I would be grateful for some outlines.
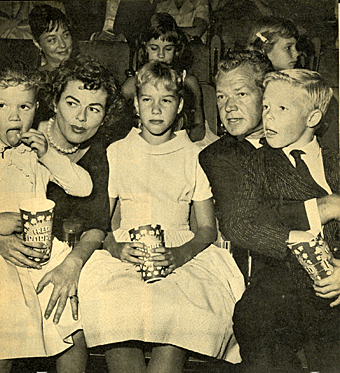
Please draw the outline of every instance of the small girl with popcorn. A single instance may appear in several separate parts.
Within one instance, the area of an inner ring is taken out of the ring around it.
[[[185,130],[174,131],[175,117],[183,108],[183,79],[170,65],[155,61],[143,66],[137,75],[137,92],[134,102],[141,121],[141,129],[133,128],[125,138],[110,145],[107,151],[110,171],[109,184],[109,194],[112,212],[120,202],[121,218],[119,228],[109,235],[104,243],[105,250],[96,251],[83,268],[79,284],[79,295],[85,336],[88,346],[106,345],[106,358],[110,372],[146,372],[143,343],[151,343],[152,353],[147,371],[159,372],[164,371],[181,372],[188,350],[236,363],[240,361],[238,346],[232,332],[232,316],[235,303],[245,289],[242,275],[228,251],[212,245],[216,238],[216,229],[211,191],[208,180],[198,162],[199,148],[191,142]],[[160,226],[164,231],[164,245],[153,248],[150,254],[144,252],[142,242],[130,242],[129,230],[143,225]],[[143,281],[136,267],[144,263],[145,258],[154,262],[156,267],[165,267],[168,275],[159,281],[150,283]],[[190,210],[195,213],[196,221],[195,233],[190,229],[189,220]]]
[[[24,242],[19,234],[22,230],[19,209],[20,202],[29,198],[46,198],[46,188],[49,181],[53,181],[65,189],[67,193],[81,197],[88,196],[92,190],[92,181],[89,173],[49,146],[43,133],[31,128],[38,103],[36,98],[39,86],[39,76],[21,62],[11,61],[8,66],[2,66],[0,74],[0,246],[0,372],[10,372],[13,359],[31,357],[57,355],[72,346],[72,341],[64,342],[72,332],[79,329],[78,323],[72,319],[70,309],[58,330],[52,321],[42,318],[44,303],[41,297],[46,298],[46,294],[37,296],[35,287],[43,275],[59,264],[70,250],[66,244],[54,243],[51,260],[43,267],[37,262],[44,258],[44,254],[33,249],[43,248],[40,242]]]

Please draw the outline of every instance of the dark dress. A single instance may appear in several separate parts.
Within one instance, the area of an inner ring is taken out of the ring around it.
[[[55,214],[53,224],[53,234],[60,240],[62,240],[62,230],[63,220],[67,218],[81,218],[84,225],[84,231],[92,229],[98,229],[105,232],[109,229],[110,219],[108,191],[107,192],[109,171],[106,153],[106,144],[102,134],[98,132],[92,139],[90,147],[86,154],[76,163],[89,172],[93,182],[93,190],[89,197],[77,197],[69,195],[61,188],[54,183],[49,183],[47,190],[47,198],[51,199],[56,203],[55,210]]]

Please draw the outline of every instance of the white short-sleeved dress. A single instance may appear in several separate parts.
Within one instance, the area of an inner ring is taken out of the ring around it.
[[[232,331],[232,316],[235,303],[241,296],[244,290],[244,281],[242,275],[228,251],[212,245],[161,281],[146,284],[134,265],[112,257],[106,250],[96,251],[84,267],[81,274],[79,285],[80,304],[85,335],[89,347],[132,340],[175,345],[198,353],[223,359],[236,363],[240,361],[239,349]],[[121,227],[113,233],[118,241],[130,241],[128,230],[146,224],[160,224],[165,233],[165,247],[178,247],[193,238],[188,222],[190,202],[206,200],[211,197],[210,185],[198,161],[199,148],[191,142],[185,131],[176,132],[176,137],[166,143],[156,146],[152,146],[142,139],[137,129],[133,128],[126,138],[110,145],[107,151],[110,168],[109,193],[111,198],[119,197],[121,204]]]

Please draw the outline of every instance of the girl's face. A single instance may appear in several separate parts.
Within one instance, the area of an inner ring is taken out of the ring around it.
[[[159,83],[156,87],[148,82],[140,88],[138,99],[136,96],[135,99],[135,106],[142,122],[142,131],[141,135],[149,144],[157,145],[165,142],[171,139],[172,135],[172,126],[177,114],[183,109],[183,98],[179,99],[175,93],[166,89],[163,84]]]
[[[62,61],[69,59],[72,51],[72,46],[73,44],[72,37],[69,30],[63,26],[60,26],[49,32],[45,32],[40,36],[39,40],[39,44],[45,56],[48,63],[53,66],[59,66]]]
[[[19,145],[20,135],[23,133],[28,131],[31,127],[37,106],[36,97],[36,93],[34,89],[27,90],[23,83],[16,86],[4,88],[0,88],[0,139],[5,145],[13,147]]]
[[[173,43],[163,40],[160,38],[156,39],[152,38],[146,45],[146,51],[148,55],[148,62],[152,62],[157,61],[164,62],[170,64],[171,64],[175,55],[175,46]]]
[[[291,69],[295,67],[299,53],[296,49],[296,39],[292,38],[286,39],[279,36],[272,50],[266,54],[272,63],[275,70],[280,70]]]
[[[76,81],[70,81],[61,95],[60,99],[56,106],[56,119],[57,125],[55,129],[57,133],[60,142],[63,142],[63,145],[76,144],[82,143],[94,136],[101,125],[105,115],[105,109],[107,97],[107,93],[105,89],[93,90],[84,89],[84,83],[76,79]]]

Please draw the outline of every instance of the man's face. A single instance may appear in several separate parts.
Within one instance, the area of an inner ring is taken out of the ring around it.
[[[225,73],[220,71],[216,84],[216,89],[217,103],[221,120],[223,124],[229,133],[234,136],[249,135],[260,124],[262,113],[262,99],[263,91],[255,84],[255,74],[250,66],[241,66]]]

